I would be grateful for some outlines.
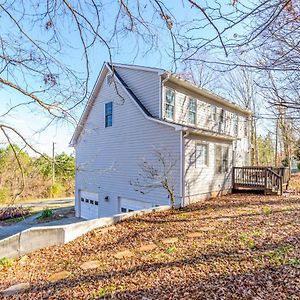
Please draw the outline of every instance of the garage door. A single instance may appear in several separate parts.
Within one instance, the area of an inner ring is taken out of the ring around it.
[[[80,194],[80,216],[85,219],[94,219],[99,217],[99,203],[98,194],[85,191],[81,191]]]
[[[150,208],[153,206],[152,203],[144,202],[130,199],[124,198],[120,198],[120,212],[123,213],[129,212],[146,209]]]

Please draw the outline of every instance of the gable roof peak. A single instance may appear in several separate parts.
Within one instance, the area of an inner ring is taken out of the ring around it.
[[[132,69],[145,71],[158,73],[160,75],[166,72],[166,70],[161,68],[145,66],[138,65],[132,64],[127,64],[111,62],[107,62],[107,64],[114,66],[112,67],[127,68]]]

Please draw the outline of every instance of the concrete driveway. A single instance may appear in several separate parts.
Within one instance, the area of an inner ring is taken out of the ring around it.
[[[48,222],[38,222],[38,218],[41,214],[41,211],[40,213],[36,213],[32,215],[17,223],[13,223],[9,225],[5,225],[0,223],[0,240],[8,237],[22,231],[33,227],[50,226],[62,225],[75,223],[83,221],[83,219],[75,217],[74,214],[70,216]],[[72,207],[68,207],[64,208],[60,208],[55,210],[55,212],[59,213],[63,213],[67,211],[68,210],[72,210]]]
[[[45,207],[52,208],[53,208],[61,206],[74,206],[74,198],[58,198],[56,199],[47,199],[43,200],[43,199],[35,201],[29,202],[18,203],[15,205],[21,205],[25,208],[36,208],[34,207],[41,208]],[[0,205],[0,208],[6,207],[6,205]]]

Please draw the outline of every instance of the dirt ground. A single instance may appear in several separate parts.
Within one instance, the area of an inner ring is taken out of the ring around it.
[[[46,248],[0,266],[0,290],[4,290],[14,284],[26,283],[27,287],[24,292],[8,297],[10,299],[118,299],[285,299],[300,299],[300,196],[295,189],[292,193],[281,196],[268,196],[244,194],[235,194],[200,202],[180,210],[158,213],[132,218],[110,228],[91,232],[66,245]]]

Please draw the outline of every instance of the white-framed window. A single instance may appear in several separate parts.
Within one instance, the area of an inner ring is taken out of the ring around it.
[[[211,117],[212,121],[217,121],[217,107],[215,105],[211,105]]]
[[[197,102],[196,102],[197,100],[193,98],[189,98],[188,109],[188,123],[192,124],[196,124],[196,120],[197,106]]]
[[[196,144],[195,155],[195,161],[196,167],[203,167],[208,166],[208,144],[202,143],[198,143]]]
[[[234,135],[237,136],[238,136],[239,122],[239,116],[236,114],[234,114],[234,119],[233,117],[234,122],[233,127],[234,125]]]
[[[215,163],[216,173],[221,174],[227,172],[229,167],[229,146],[219,145],[215,145]]]
[[[171,89],[166,89],[165,106],[165,117],[169,119],[174,120],[175,110],[175,91]]]
[[[249,122],[247,122],[247,118],[245,118],[244,125],[244,136],[247,137],[248,136],[248,132],[249,128],[248,129]]]
[[[105,103],[105,127],[111,127],[112,125],[112,119],[113,107],[113,103],[111,102],[107,103]]]

